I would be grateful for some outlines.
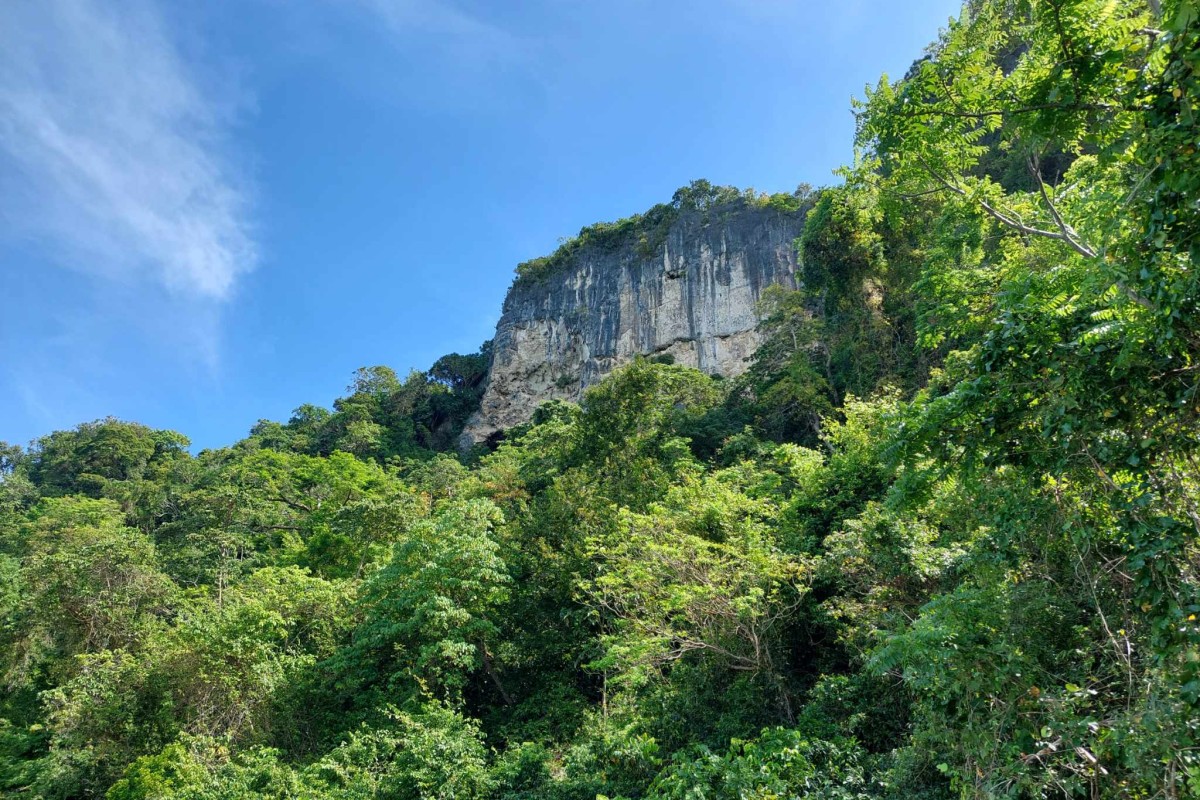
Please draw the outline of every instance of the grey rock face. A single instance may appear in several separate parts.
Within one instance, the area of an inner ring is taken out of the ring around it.
[[[530,419],[537,406],[550,399],[580,400],[583,390],[638,355],[670,354],[678,364],[729,377],[742,373],[759,342],[755,329],[759,320],[757,305],[763,289],[774,284],[796,288],[795,240],[803,227],[803,212],[787,212],[739,201],[703,211],[680,211],[653,256],[635,234],[609,247],[590,245],[579,249],[566,265],[540,281],[519,281],[509,290],[493,343],[493,360],[480,410],[470,419],[462,439],[466,446]]]

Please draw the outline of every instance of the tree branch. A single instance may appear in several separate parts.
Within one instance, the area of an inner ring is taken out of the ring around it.
[[[924,110],[916,109],[909,111],[894,109],[888,113],[901,118],[946,117],[968,119],[985,119],[989,117],[1002,117],[1010,115],[1019,115],[1053,110],[1060,111],[1101,111],[1106,112],[1140,110],[1136,107],[1131,108],[1107,103],[1071,103],[1065,104],[1052,103],[1048,104],[1040,104],[1011,109],[997,109],[977,111]]]
[[[1053,239],[1064,242],[1076,252],[1090,259],[1099,259],[1099,254],[1085,243],[1079,240],[1073,228],[1066,223],[1050,199],[1039,171],[1034,170],[1041,194],[1059,230],[1053,231],[1033,227],[1025,224],[1011,215],[999,210],[982,198],[977,200],[982,208],[991,216],[1005,226],[1028,235]],[[917,160],[928,174],[946,189],[960,196],[969,198],[968,191],[951,182],[936,171],[923,159],[918,156]],[[1155,305],[1119,279],[1116,284],[1126,296],[1130,300],[1146,310],[1155,311]]]
[[[314,513],[314,511],[308,507],[297,501],[294,501],[280,494],[268,498],[282,503],[292,509],[310,514]]]
[[[482,663],[486,674],[491,680],[500,694],[505,705],[512,706],[516,703],[501,681],[494,667],[491,656],[482,640],[475,643],[481,658]]]
[[[1040,165],[1036,155],[1031,155],[1028,162],[1031,171],[1038,185],[1041,196],[1048,209],[1051,216],[1061,232],[1064,240],[1068,242],[1076,251],[1088,258],[1096,258],[1096,251],[1081,240],[1076,232],[1063,218],[1052,201],[1040,173]]]
[[[1025,234],[1054,239],[1065,242],[1078,252],[1090,258],[1095,258],[1096,254],[1085,246],[1081,249],[1081,245],[1060,231],[1049,231],[1027,225],[1010,215],[997,209],[985,200],[978,198],[979,204],[988,214],[1006,226]],[[963,197],[968,197],[967,191],[960,186],[954,184],[939,174],[922,159],[917,158],[927,173],[950,191]]]

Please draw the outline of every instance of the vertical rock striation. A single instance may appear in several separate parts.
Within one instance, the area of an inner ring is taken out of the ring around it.
[[[554,398],[578,401],[584,389],[638,355],[670,355],[676,363],[729,377],[741,374],[757,345],[758,302],[763,289],[774,284],[796,288],[795,240],[803,227],[804,212],[741,198],[712,207],[677,209],[654,233],[655,243],[649,243],[645,228],[634,227],[601,243],[583,243],[541,277],[519,278],[507,294],[493,344],[493,360],[480,410],[471,418],[463,435],[464,446],[484,440],[495,433],[529,420],[538,404]]]

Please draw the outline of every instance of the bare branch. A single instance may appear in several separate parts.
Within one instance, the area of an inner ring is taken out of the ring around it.
[[[1064,242],[1076,252],[1090,259],[1099,259],[1099,254],[1085,243],[1079,240],[1073,228],[1065,222],[1050,199],[1039,172],[1034,170],[1041,194],[1059,230],[1053,231],[1033,227],[1022,222],[1013,214],[1001,211],[982,198],[976,199],[980,206],[991,216],[1005,226],[1027,235],[1049,238]],[[962,187],[942,176],[923,159],[918,156],[918,160],[924,170],[944,188],[960,196],[969,198],[968,192]],[[1117,280],[1117,285],[1127,298],[1141,307],[1151,311],[1155,310],[1154,304],[1123,282]]]
[[[978,203],[988,214],[1006,226],[1025,234],[1055,239],[1066,242],[1078,252],[1093,259],[1096,254],[1087,248],[1080,249],[1079,245],[1060,231],[1050,231],[1032,227],[1023,223],[1013,216],[999,210],[980,197]],[[939,174],[922,159],[918,159],[927,172],[947,189],[963,197],[968,197],[967,191],[960,186],[954,184]]]
[[[1079,239],[1078,234],[1063,218],[1052,201],[1050,197],[1040,172],[1040,165],[1036,155],[1031,155],[1028,162],[1031,171],[1038,184],[1040,194],[1049,211],[1052,218],[1062,234],[1063,240],[1067,242],[1078,252],[1088,258],[1095,258],[1097,254],[1095,250]]]

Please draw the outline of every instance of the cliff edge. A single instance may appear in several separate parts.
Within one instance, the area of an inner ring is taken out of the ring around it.
[[[493,343],[492,362],[481,406],[468,422],[461,441],[467,447],[530,419],[538,405],[551,399],[579,400],[584,389],[639,355],[673,357],[673,362],[731,378],[743,372],[757,345],[758,302],[763,289],[774,284],[796,288],[795,240],[803,228],[806,206],[797,195],[763,195],[695,184],[677,192],[673,203],[621,221],[588,227],[553,255],[522,264],[506,298]]]

